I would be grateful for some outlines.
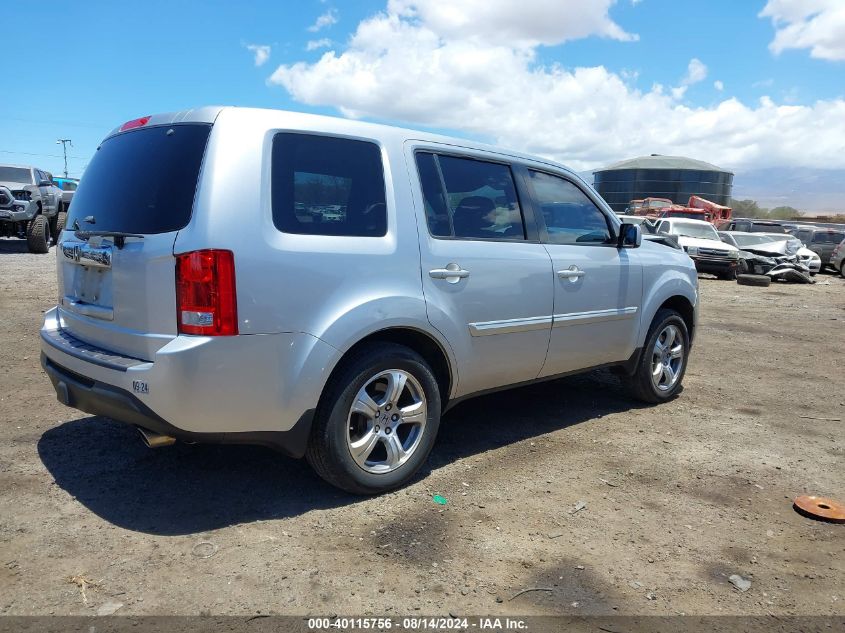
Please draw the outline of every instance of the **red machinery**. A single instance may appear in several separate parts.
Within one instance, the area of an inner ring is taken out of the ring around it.
[[[715,225],[730,219],[732,212],[732,208],[717,204],[698,196],[694,195],[689,198],[686,206],[673,203],[670,199],[649,197],[641,201],[632,201],[632,206],[635,214],[655,219],[671,217],[676,218],[686,218],[707,221]]]

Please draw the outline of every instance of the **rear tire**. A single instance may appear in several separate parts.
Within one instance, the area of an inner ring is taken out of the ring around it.
[[[49,252],[50,238],[50,224],[45,216],[39,214],[27,225],[27,243],[28,249],[31,253],[42,254]]]
[[[51,222],[51,232],[54,243],[58,243],[59,238],[61,233],[64,229],[66,224],[67,212],[63,210],[60,210]]]
[[[336,369],[326,387],[318,405],[305,458],[321,478],[340,489],[356,494],[377,494],[394,489],[408,482],[425,462],[434,444],[440,422],[441,399],[437,382],[433,372],[421,356],[409,348],[394,343],[375,343],[359,350]],[[400,385],[395,396],[391,396],[392,385]]]
[[[771,283],[771,278],[765,275],[738,275],[736,280],[739,285],[762,287],[768,287]]]
[[[634,374],[628,380],[628,386],[634,398],[649,403],[661,403],[673,398],[680,390],[687,365],[690,346],[689,333],[685,322],[678,312],[668,309],[660,309],[653,320]]]

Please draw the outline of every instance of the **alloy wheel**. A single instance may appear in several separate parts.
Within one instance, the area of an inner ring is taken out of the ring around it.
[[[427,419],[427,404],[424,390],[418,380],[408,372],[397,369],[389,369],[370,377],[359,390],[349,412],[347,430],[347,443],[351,456],[358,466],[367,472],[381,474],[392,472],[406,463],[420,445]]]
[[[685,350],[683,336],[678,326],[673,324],[666,325],[656,339],[652,354],[652,382],[656,389],[663,392],[671,390],[678,381],[683,367]]]

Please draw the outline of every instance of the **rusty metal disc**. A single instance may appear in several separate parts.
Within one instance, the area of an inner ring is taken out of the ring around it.
[[[820,520],[837,523],[845,523],[845,505],[832,499],[810,495],[798,496],[794,501],[794,509],[798,512],[808,517]]]

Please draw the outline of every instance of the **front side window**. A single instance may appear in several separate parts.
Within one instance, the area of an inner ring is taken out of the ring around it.
[[[381,151],[375,143],[363,141],[305,134],[281,133],[274,136],[272,154],[272,204],[274,225],[285,233],[317,235],[370,237],[381,237],[387,233],[387,216],[384,179]]]
[[[510,166],[473,159],[419,152],[416,156],[424,197],[425,212],[430,233],[436,237],[518,240],[525,240],[525,228]]]
[[[600,244],[609,243],[612,238],[605,214],[575,184],[563,178],[536,171],[529,171],[532,184],[536,198],[544,219],[550,243],[565,244]]]

